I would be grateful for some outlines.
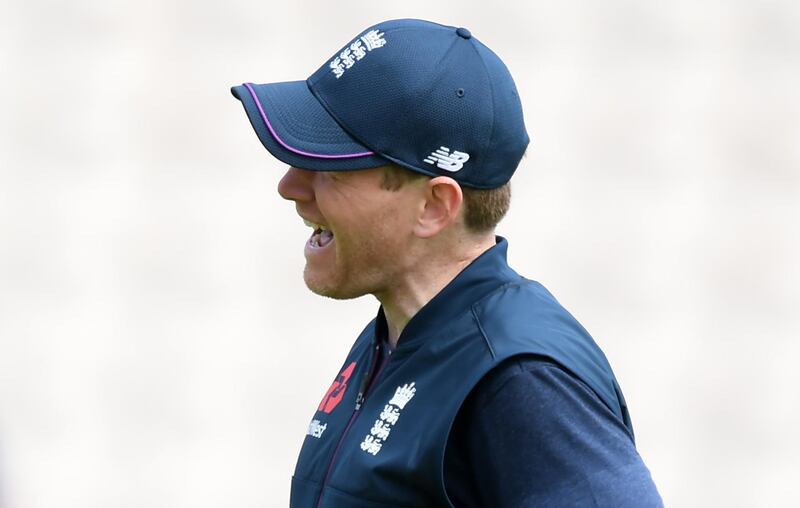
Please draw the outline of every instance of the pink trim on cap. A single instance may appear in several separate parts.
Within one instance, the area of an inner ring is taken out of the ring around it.
[[[286,149],[294,153],[305,156],[310,157],[326,159],[353,158],[374,155],[374,152],[365,152],[350,154],[333,155],[325,154],[318,154],[302,151],[292,147],[285,143],[276,133],[268,119],[257,96],[250,83],[243,83],[250,93],[268,129],[277,142]]]

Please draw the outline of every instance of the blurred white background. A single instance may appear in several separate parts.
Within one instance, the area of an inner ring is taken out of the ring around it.
[[[378,308],[370,297],[339,303],[314,296],[302,285],[303,245],[309,231],[274,190],[285,168],[264,151],[229,88],[234,84],[303,79],[365,27],[385,19],[414,16],[468,28],[505,60],[517,81],[533,143],[514,180],[512,211],[499,230],[510,239],[510,261],[520,272],[545,284],[582,321],[608,355],[630,404],[639,448],[668,506],[800,507],[800,370],[800,268],[800,3],[783,1],[437,2],[294,2],[106,0],[65,2],[13,0],[0,4],[0,502],[4,508],[85,507],[276,507],[288,504],[289,478],[310,417],[356,335]]]

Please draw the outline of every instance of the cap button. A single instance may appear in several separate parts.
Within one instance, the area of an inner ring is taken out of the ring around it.
[[[465,39],[468,39],[472,37],[471,33],[468,29],[461,27],[456,30],[457,35]]]

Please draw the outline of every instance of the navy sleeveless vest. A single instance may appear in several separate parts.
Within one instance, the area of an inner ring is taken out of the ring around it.
[[[445,491],[443,469],[444,453],[450,429],[461,405],[478,381],[502,361],[517,355],[532,354],[549,357],[583,381],[613,411],[633,434],[625,402],[606,358],[583,327],[541,285],[517,275],[506,263],[507,242],[498,236],[498,244],[480,256],[414,316],[403,331],[393,354],[380,369],[375,361],[379,346],[375,329],[385,325],[382,313],[366,327],[354,344],[338,376],[322,400],[310,424],[291,483],[291,508],[315,508],[451,507]]]

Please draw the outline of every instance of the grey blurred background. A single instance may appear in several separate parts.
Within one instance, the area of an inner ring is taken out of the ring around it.
[[[668,506],[709,507],[800,506],[800,371],[800,308],[800,142],[800,6],[792,1],[429,2],[244,2],[123,0],[56,2],[10,0],[0,4],[0,504],[5,508],[82,507],[275,507],[287,505],[290,475],[310,417],[354,338],[378,307],[371,297],[340,303],[314,296],[302,285],[303,245],[309,231],[274,189],[285,168],[263,150],[229,87],[233,84],[303,79],[366,26],[388,18],[419,17],[468,28],[506,61],[518,84],[533,143],[514,180],[512,211],[499,230],[510,239],[510,261],[521,273],[545,283],[605,349],[630,404],[639,447]]]

